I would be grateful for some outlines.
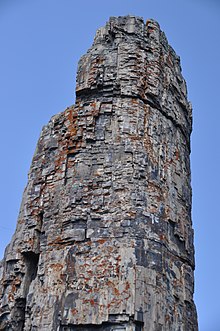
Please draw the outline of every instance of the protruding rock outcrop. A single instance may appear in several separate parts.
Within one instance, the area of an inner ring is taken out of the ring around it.
[[[168,43],[158,24],[152,20],[145,22],[139,17],[127,16],[110,19],[104,28],[98,30],[92,46],[79,62],[76,92],[76,104],[51,119],[48,125],[43,128],[30,170],[28,184],[25,190],[15,233],[7,249],[0,269],[1,287],[0,330],[32,331],[36,330],[83,331],[97,330],[152,331],[197,331],[197,321],[193,298],[193,285],[194,255],[191,211],[190,160],[191,107],[187,100],[185,82],[181,74],[180,60]]]

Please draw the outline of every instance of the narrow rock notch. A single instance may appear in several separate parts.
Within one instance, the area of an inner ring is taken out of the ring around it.
[[[197,318],[193,300],[194,282],[193,276],[194,260],[193,234],[191,218],[190,154],[191,108],[187,98],[186,85],[181,73],[180,60],[168,43],[158,24],[152,20],[145,22],[137,16],[111,17],[106,26],[98,30],[92,46],[79,62],[77,77],[76,104],[57,115],[43,128],[31,166],[28,183],[25,190],[15,233],[5,252],[0,271],[1,285],[0,300],[0,330],[33,331],[37,330],[82,331],[98,330],[103,331],[197,331]]]

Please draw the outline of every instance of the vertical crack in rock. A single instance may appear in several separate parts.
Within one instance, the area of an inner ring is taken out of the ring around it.
[[[30,169],[28,183],[24,193],[15,233],[5,252],[4,258],[0,265],[0,330],[90,331],[94,330],[107,331],[198,331],[196,311],[193,300],[194,284],[194,254],[191,209],[190,162],[191,107],[187,99],[186,85],[181,73],[180,60],[168,43],[158,24],[152,20],[145,22],[137,16],[111,17],[106,26],[98,30],[92,46],[79,62],[77,75],[76,104],[52,118],[42,130]]]

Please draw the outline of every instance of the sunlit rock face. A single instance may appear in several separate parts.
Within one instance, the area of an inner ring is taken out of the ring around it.
[[[24,193],[15,233],[5,252],[5,256],[0,266],[1,286],[0,330],[14,331],[89,331],[93,330],[108,331],[197,331],[197,317],[193,300],[194,282],[193,276],[194,261],[193,233],[191,219],[190,153],[191,107],[187,99],[186,85],[181,73],[180,60],[168,43],[158,24],[152,20],[145,22],[139,16],[111,17],[106,26],[98,30],[92,46],[79,62],[77,77],[76,104],[68,108],[64,112],[54,116],[42,131],[30,169],[28,183]]]

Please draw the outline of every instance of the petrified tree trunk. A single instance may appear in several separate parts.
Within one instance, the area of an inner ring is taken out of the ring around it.
[[[190,152],[191,108],[186,96],[186,85],[181,73],[179,58],[168,44],[165,35],[152,19],[145,24],[141,18],[128,16],[110,19],[106,26],[98,30],[92,46],[79,62],[76,92],[76,104],[51,119],[48,125],[43,128],[31,166],[28,184],[24,194],[16,231],[6,251],[1,267],[1,291],[0,330],[57,330],[80,331],[94,330],[197,331],[197,318],[193,300],[194,282],[193,278],[194,262],[193,233],[191,219]]]

